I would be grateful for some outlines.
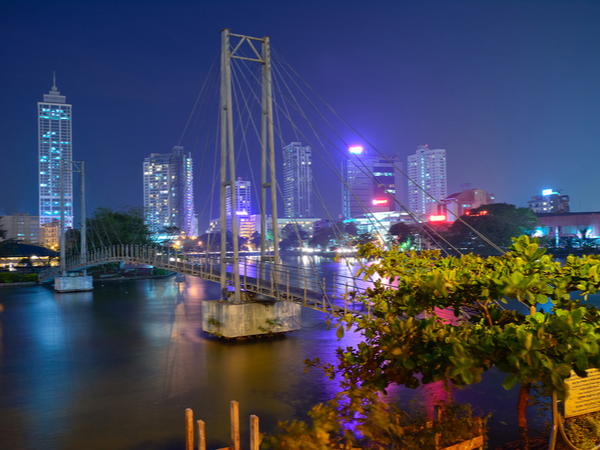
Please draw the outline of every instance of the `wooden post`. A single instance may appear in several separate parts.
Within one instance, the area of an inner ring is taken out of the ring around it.
[[[326,280],[324,276],[323,279],[323,297],[322,301],[323,301],[322,311],[325,312],[326,312]]]
[[[335,290],[336,286],[335,281],[335,276],[336,274],[334,272],[333,276],[333,280],[332,297],[332,312],[333,310],[333,306],[335,299]]]
[[[247,257],[244,257],[244,288],[247,289]]]
[[[205,424],[204,421],[200,420],[197,421],[199,435],[198,446],[198,450],[206,450]]]
[[[259,450],[260,443],[259,422],[259,418],[255,415],[250,415],[250,450]]]
[[[287,291],[287,296],[286,300],[289,301],[290,299],[289,279],[289,270],[287,270],[286,273]]]
[[[306,275],[306,271],[304,268],[304,293],[303,306],[306,306],[307,304],[307,284]]]
[[[239,422],[239,403],[236,401],[230,401],[230,412],[231,428],[232,450],[240,450]]]
[[[442,413],[440,406],[441,405],[435,405],[434,410],[434,421],[440,422]],[[440,449],[440,445],[441,435],[440,433],[436,433],[435,436],[435,449],[438,450]]]
[[[348,292],[348,282],[346,282],[345,288],[344,305],[344,314],[347,314],[347,308],[348,298],[347,300]]]
[[[194,439],[193,418],[193,413],[192,409],[188,408],[185,410],[186,428],[186,450],[193,450]]]
[[[271,292],[271,296],[273,296],[274,286],[274,279],[273,272],[274,266],[273,268],[273,263],[271,263],[270,267],[271,271],[270,269]]]

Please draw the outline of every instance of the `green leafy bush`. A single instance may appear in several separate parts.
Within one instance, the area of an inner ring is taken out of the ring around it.
[[[14,272],[2,272],[0,275],[0,283],[7,283],[30,282],[34,282],[38,280],[38,274],[22,274]]]
[[[446,447],[486,433],[487,418],[473,417],[470,405],[461,405],[453,403],[437,403],[441,410],[441,420],[431,423],[423,409],[415,408],[410,414],[394,405],[388,404],[386,398],[371,392],[358,390],[348,393],[338,394],[332,401],[313,407],[309,414],[312,420],[311,424],[301,421],[279,422],[281,433],[265,436],[263,440],[264,448],[276,450],[323,450],[337,448],[347,450],[370,449],[435,449],[435,434],[440,433],[440,446]]]

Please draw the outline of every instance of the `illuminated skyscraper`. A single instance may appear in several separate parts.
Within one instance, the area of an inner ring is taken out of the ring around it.
[[[60,161],[72,161],[72,140],[71,113],[72,105],[66,103],[66,97],[60,94],[54,81],[52,90],[43,96],[43,102],[38,102],[38,154],[39,176],[39,218],[40,224],[51,223],[53,219],[59,219],[61,210],[60,203],[61,182],[60,177]],[[72,172],[66,169],[63,173],[65,213],[65,228],[73,228],[73,193]],[[69,163],[65,168],[71,169]]]
[[[384,157],[378,154],[369,154],[360,146],[349,147],[350,154],[347,160],[343,161],[341,170],[344,181],[342,185],[342,214],[344,219],[349,219],[361,217],[368,213],[376,213],[402,210],[395,200],[396,199],[403,203],[403,186],[402,163],[397,156]]]
[[[312,149],[308,146],[302,147],[300,142],[293,142],[283,148],[283,181],[284,211],[285,217],[292,218],[309,218],[313,217],[312,204],[312,180],[311,159]]]
[[[169,227],[176,227],[189,236],[195,235],[194,224],[193,171],[191,153],[185,152],[183,147],[175,146],[172,153],[164,154],[153,153],[144,160],[144,206],[146,217],[146,223],[152,232],[157,233]]]
[[[238,235],[241,236],[246,237],[254,231],[251,219],[251,182],[240,179],[239,177],[235,182],[235,188],[236,202],[235,215],[237,219],[238,229]],[[232,231],[232,211],[230,197],[230,188],[229,184],[226,188],[226,227],[228,231]]]
[[[426,146],[419,146],[415,154],[408,157],[408,177],[415,182],[408,181],[408,206],[411,211],[416,214],[428,214],[432,213],[432,205],[436,203],[435,200],[441,201],[447,197],[446,160],[446,151],[443,149],[430,149]],[[418,186],[422,187],[427,193],[426,195]]]

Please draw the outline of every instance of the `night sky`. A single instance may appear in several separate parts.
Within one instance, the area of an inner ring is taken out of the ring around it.
[[[52,88],[52,72],[56,70],[57,88],[73,106],[73,158],[85,161],[89,171],[89,207],[143,205],[142,162],[151,152],[166,153],[178,144],[200,89],[220,48],[220,30],[229,28],[235,33],[259,37],[270,35],[273,48],[340,114],[383,153],[408,156],[420,145],[447,149],[448,194],[459,191],[462,182],[495,194],[496,200],[523,206],[543,189],[554,188],[571,197],[571,211],[600,211],[597,178],[600,138],[600,2],[590,1],[273,1],[23,1],[3,1],[0,16],[0,181],[0,215],[21,212],[38,215],[36,103]],[[339,184],[315,157],[314,171],[333,217],[341,212]],[[198,212],[202,211],[208,177],[199,182]],[[199,148],[193,157],[197,166],[202,158]],[[200,227],[207,225],[209,213],[203,214]],[[362,141],[347,133],[348,142]]]

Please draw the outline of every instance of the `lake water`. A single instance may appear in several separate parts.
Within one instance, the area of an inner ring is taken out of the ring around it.
[[[260,417],[261,431],[273,431],[278,420],[304,419],[311,406],[332,397],[338,384],[325,379],[317,368],[305,373],[304,360],[316,357],[333,362],[336,347],[357,344],[358,335],[348,332],[341,342],[324,326],[325,314],[309,309],[303,309],[302,329],[280,338],[223,342],[201,331],[201,301],[219,299],[219,285],[188,276],[181,283],[174,277],[163,279],[96,283],[93,292],[57,294],[48,286],[0,288],[0,303],[4,306],[0,316],[0,449],[64,450],[73,449],[152,449],[184,449],[184,410],[189,407],[194,410],[196,420],[201,419],[206,423],[208,449],[229,446],[229,401],[239,401],[243,446],[248,442],[248,418],[252,413]],[[470,403],[484,412],[493,412],[490,427],[491,446],[518,438],[515,414],[517,389],[507,392],[500,387],[504,375],[491,369],[480,384],[452,393],[458,401]],[[397,388],[391,390],[393,395],[407,402],[416,392]],[[443,395],[438,385],[426,389],[435,395]],[[322,267],[336,270],[335,263],[322,261]],[[429,395],[418,391],[421,399]]]

